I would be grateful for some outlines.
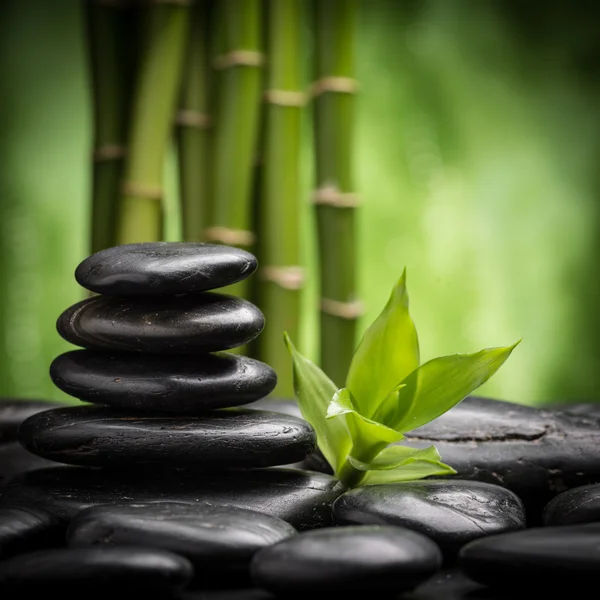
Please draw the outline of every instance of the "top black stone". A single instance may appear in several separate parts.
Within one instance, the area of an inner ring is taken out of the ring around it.
[[[252,274],[257,269],[257,261],[254,256],[243,250],[222,245],[198,243],[156,242],[121,245],[100,251],[92,255],[79,264],[75,272],[75,277],[79,284],[91,291],[107,295],[162,295],[197,292],[224,287],[242,280]]]

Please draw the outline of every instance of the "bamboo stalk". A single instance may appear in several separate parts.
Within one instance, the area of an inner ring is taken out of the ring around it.
[[[114,225],[126,143],[127,95],[126,27],[129,7],[126,0],[115,0],[109,3],[101,0],[88,0],[85,6],[92,94],[93,138],[91,237],[91,253],[115,245],[115,230]]]
[[[356,88],[354,61],[355,46],[354,39],[356,0],[316,1],[316,81],[313,86],[314,105],[314,126],[316,165],[316,186],[315,195],[318,248],[320,267],[321,318],[320,359],[322,368],[336,384],[343,385],[355,346],[357,322],[361,309],[356,297],[355,222],[355,203],[352,162],[355,94]]]
[[[253,174],[257,144],[263,61],[261,33],[261,2],[257,0],[220,0],[217,4],[217,20],[219,31],[219,52],[212,64],[217,70],[217,96],[213,159],[213,201],[211,226],[205,231],[205,240],[251,249],[255,236],[251,230]],[[242,296],[248,296],[248,285],[245,281],[229,287],[226,291]]]
[[[199,0],[192,7],[190,27],[183,81],[183,89],[179,113],[177,118],[178,134],[179,181],[183,237],[185,241],[198,242],[204,240],[204,230],[211,221],[210,213],[209,188],[211,127],[209,50],[210,16],[213,4],[208,0]]]
[[[302,90],[302,58],[301,29],[303,0],[268,0],[268,49],[267,88],[264,99],[266,103],[264,147],[264,163],[262,175],[262,193],[259,198],[258,209],[260,240],[260,261],[258,303],[266,318],[265,329],[257,341],[259,358],[274,368],[278,376],[278,384],[274,394],[285,397],[294,397],[291,362],[283,349],[282,332],[287,331],[294,340],[298,339],[301,292],[303,281],[303,271],[300,266],[299,220],[300,212],[300,184],[299,180],[301,123],[305,95]]]
[[[187,2],[180,0],[153,0],[148,8],[145,44],[140,54],[138,78],[134,90],[127,157],[118,215],[116,240],[118,244],[162,240],[163,236],[163,172],[179,90],[179,85],[186,44],[190,9]]]

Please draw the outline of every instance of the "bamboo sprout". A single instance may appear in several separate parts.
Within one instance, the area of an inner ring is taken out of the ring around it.
[[[356,298],[355,223],[355,197],[352,176],[353,124],[356,84],[354,77],[354,34],[356,5],[355,0],[337,0],[316,2],[316,81],[313,86],[316,166],[316,190],[314,194],[316,214],[320,269],[321,316],[320,359],[322,368],[337,385],[343,385],[355,346],[357,320],[360,314],[360,305]]]
[[[145,44],[140,54],[138,78],[135,87],[131,118],[131,125],[125,171],[125,179],[122,186],[117,225],[117,244],[162,240],[163,236],[163,174],[165,158],[168,150],[171,130],[179,89],[179,84],[187,38],[189,15],[189,4],[181,0],[160,0],[149,5]]]
[[[251,249],[255,235],[250,231],[252,218],[252,184],[258,133],[263,57],[261,50],[261,17],[259,0],[220,0],[217,5],[217,21],[219,29],[219,52],[213,63],[218,72],[216,118],[214,138],[213,199],[211,226],[205,232],[205,240]],[[228,287],[227,292],[247,297],[247,281]]]
[[[258,357],[274,368],[278,376],[278,385],[274,394],[285,397],[294,397],[290,357],[282,350],[284,330],[294,339],[298,338],[301,287],[303,283],[303,272],[300,266],[299,224],[299,176],[301,117],[305,96],[302,90],[302,54],[300,26],[303,0],[268,0],[268,57],[264,149],[264,165],[262,171],[262,193],[259,198],[258,211],[260,242],[260,281],[258,303],[266,318],[266,326],[258,341]]]
[[[208,60],[209,52],[208,44],[210,25],[211,2],[207,0],[199,0],[192,7],[190,28],[184,74],[182,99],[177,121],[178,127],[179,173],[180,196],[182,211],[182,221],[183,237],[185,241],[198,242],[204,240],[204,230],[211,219],[209,214],[210,130],[211,121],[210,108],[210,72]]]
[[[127,106],[127,84],[128,78],[126,56],[126,27],[128,3],[124,0],[108,3],[101,0],[90,0],[85,4],[88,37],[93,109],[93,142],[91,234],[91,253],[115,245],[114,222],[125,153]]]

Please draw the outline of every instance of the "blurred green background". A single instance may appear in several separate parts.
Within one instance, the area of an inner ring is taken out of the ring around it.
[[[359,221],[359,283],[366,310],[362,328],[378,315],[404,265],[407,269],[412,311],[420,336],[423,359],[524,340],[507,363],[479,392],[486,395],[527,404],[600,398],[600,343],[598,247],[600,219],[600,109],[600,7],[563,0],[361,0],[358,33],[358,76],[361,83],[355,157],[357,186],[363,200]],[[77,0],[8,0],[0,11],[0,395],[68,399],[49,382],[48,367],[53,357],[70,347],[55,333],[55,320],[63,309],[84,296],[72,277],[76,265],[87,255],[91,127],[82,7]],[[308,201],[303,218],[306,258],[311,282],[305,294],[302,351],[315,358],[317,332],[314,247]],[[173,159],[169,163],[170,240],[179,236]],[[304,196],[310,197],[312,167],[308,140],[303,165]]]

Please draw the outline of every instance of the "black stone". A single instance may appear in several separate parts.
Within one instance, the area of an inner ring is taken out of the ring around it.
[[[497,535],[475,541],[463,547],[459,555],[459,564],[462,570],[475,581],[491,586],[502,587],[512,586],[518,580],[526,580],[529,586],[549,588],[555,591],[564,587],[571,592],[584,588],[589,585],[596,586],[600,569],[600,523],[569,526],[534,528],[523,531]]]
[[[571,525],[585,523],[600,522],[600,484],[582,486],[565,491],[554,498],[546,507],[543,514],[543,521],[545,525]]]
[[[230,349],[247,343],[259,335],[265,325],[264,316],[258,308],[248,301],[231,295],[207,292],[201,294],[177,297],[145,298],[113,298],[98,296],[88,298],[72,306],[61,314],[57,322],[57,330],[62,337],[73,344],[90,349],[162,354],[195,354]]]
[[[193,568],[187,559],[165,550],[132,546],[126,547],[112,547],[102,546],[86,548],[64,548],[38,551],[16,556],[0,563],[0,590],[14,592],[37,592],[46,594],[50,591],[72,595],[78,592],[107,593],[118,593],[127,590],[144,591],[156,594],[166,594],[178,591],[189,583],[193,575]]]
[[[175,415],[149,415],[124,411],[102,406],[85,405],[57,409],[34,415],[22,423],[19,433],[20,443],[31,452],[47,459],[75,465],[125,467],[136,465],[163,465],[172,467],[225,468],[249,468],[279,465],[303,459],[315,449],[316,433],[306,421],[280,414],[236,408],[207,412],[201,417],[179,417]]]
[[[573,403],[569,403],[553,404],[543,408],[551,410],[557,410],[565,414],[573,416],[600,419],[600,402],[577,402]]]
[[[58,545],[63,541],[64,529],[56,517],[41,509],[32,507],[17,507],[1,506],[0,511],[0,558],[4,559],[16,554]]]
[[[447,558],[453,557],[463,544],[482,536],[525,528],[524,508],[518,497],[507,489],[487,483],[456,480],[422,480],[369,486],[349,491],[336,500],[333,506],[334,520],[339,524],[385,524],[403,526],[424,534],[439,544]]]
[[[99,544],[118,545],[133,545],[162,548],[184,556],[189,559],[204,580],[220,580],[221,585],[231,583],[224,575],[248,579],[250,560],[256,552],[296,534],[296,530],[287,522],[272,516],[236,507],[198,503],[193,504],[173,503],[155,503],[131,504],[92,507],[82,512],[71,522],[67,534],[67,541],[70,546],[82,547]]]
[[[543,410],[507,402],[476,397],[468,397],[461,403],[434,421],[408,434],[402,444],[418,447],[436,445],[446,463],[456,469],[460,478],[495,483],[513,491],[524,501],[530,526],[540,522],[543,508],[549,500],[566,489],[600,481],[600,429],[597,419],[565,415],[557,411]]]
[[[281,518],[299,530],[332,525],[331,504],[346,489],[341,482],[329,475],[292,469],[278,468],[209,473],[200,473],[190,470],[164,472],[157,470],[150,472],[105,470],[93,468],[62,466],[29,472],[12,480],[0,498],[0,505],[40,506],[64,521],[69,521],[80,511],[91,506],[129,502],[201,502],[236,506]]]
[[[100,251],[85,259],[76,269],[75,277],[79,284],[90,290],[101,294],[117,296],[148,295],[166,295],[204,291],[219,288],[241,281],[253,273],[257,267],[256,258],[248,252],[232,247],[222,245],[195,243],[154,242],[122,245]]]
[[[86,350],[74,350],[58,356],[51,365],[50,373],[54,382],[61,390],[81,400],[129,409],[194,414],[210,409],[242,405],[269,394],[276,385],[277,377],[272,368],[260,361],[230,353],[207,354],[201,357],[181,357],[97,352]]]
[[[434,542],[420,534],[404,528],[388,526],[356,526],[341,528],[329,528],[303,533],[260,551],[252,558],[251,571],[254,584],[274,592],[330,591],[338,593],[361,591],[390,591],[399,592],[411,589],[440,569],[442,561],[441,552]]]
[[[11,479],[25,472],[52,466],[55,466],[55,462],[47,460],[28,451],[17,442],[12,442],[0,445],[0,495],[2,492],[2,486],[6,485]]]
[[[27,399],[0,398],[0,444],[16,440],[18,427],[23,420],[32,415],[42,411],[57,407],[63,405],[60,403],[41,400]]]

